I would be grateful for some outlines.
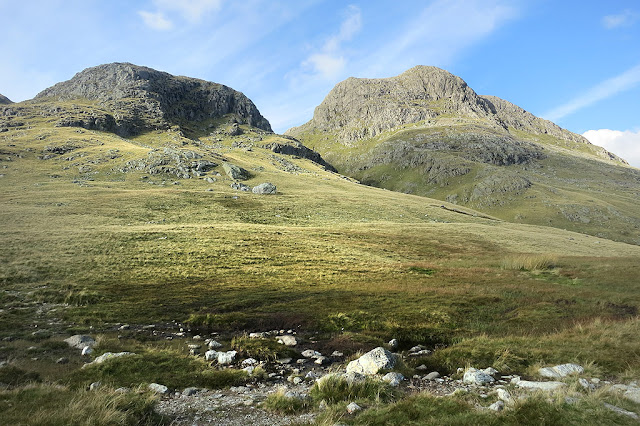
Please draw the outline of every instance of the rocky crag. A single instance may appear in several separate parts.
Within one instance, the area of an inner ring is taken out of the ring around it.
[[[1,94],[0,95],[0,105],[5,104],[9,104],[13,103],[10,99],[5,96]]]
[[[126,136],[149,130],[166,129],[186,123],[217,119],[230,114],[240,123],[271,132],[270,124],[260,113],[252,101],[243,94],[224,85],[186,77],[175,76],[149,68],[126,63],[111,63],[83,70],[67,81],[59,83],[43,91],[36,96],[35,100],[73,101],[78,99],[93,101],[108,112],[81,115],[65,113],[60,106],[51,113],[63,113],[59,125],[64,126],[77,126],[98,130],[112,131],[122,136]]]
[[[350,78],[336,85],[316,109],[313,118],[302,126],[289,129],[286,134],[297,138],[305,145],[317,151],[340,172],[373,186],[440,199],[474,208],[503,219],[526,223],[549,225],[640,244],[640,214],[629,200],[640,193],[640,172],[615,155],[589,142],[583,137],[536,116],[509,102],[493,96],[480,96],[459,77],[436,67],[417,66],[395,77],[379,79]]]

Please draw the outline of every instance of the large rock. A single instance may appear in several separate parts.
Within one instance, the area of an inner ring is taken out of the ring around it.
[[[125,356],[134,355],[135,355],[135,353],[124,351],[126,352],[111,353],[113,352],[107,352],[97,357],[92,363],[99,364],[103,363],[108,360]]]
[[[562,378],[572,374],[580,374],[584,372],[584,368],[576,364],[569,363],[565,364],[550,367],[539,368],[538,372],[541,376],[549,378]]]
[[[394,368],[396,361],[396,356],[382,347],[377,347],[356,360],[350,362],[347,366],[346,373],[356,373],[366,375],[372,375],[376,374],[381,370]]]
[[[79,349],[84,349],[86,346],[91,347],[95,345],[95,340],[91,337],[87,335],[74,335],[64,340],[69,346]]]
[[[463,383],[481,385],[485,385],[494,382],[495,380],[487,371],[479,370],[474,368],[470,368],[465,371],[463,378]]]
[[[400,373],[394,372],[389,372],[382,377],[382,380],[390,384],[391,386],[396,387],[404,380],[404,376]]]
[[[290,335],[284,335],[282,336],[277,336],[276,338],[277,342],[286,346],[296,346],[298,342],[297,343],[297,339],[294,336]]]
[[[563,382],[552,381],[542,382],[522,380],[519,380],[514,383],[517,387],[525,389],[547,391],[547,392],[557,390],[565,386]]]
[[[217,354],[217,358],[218,364],[224,365],[233,363],[235,360],[237,353],[236,351],[229,351],[225,352],[218,352]]]
[[[269,195],[276,194],[277,190],[276,186],[274,184],[267,182],[266,182],[253,187],[252,192],[256,194],[262,194]]]
[[[250,175],[248,171],[240,167],[233,164],[227,162],[223,162],[222,166],[226,174],[231,178],[235,180],[244,180],[249,179]]]
[[[154,383],[152,383],[148,385],[149,390],[155,393],[160,394],[167,394],[169,391],[168,387],[160,384]]]

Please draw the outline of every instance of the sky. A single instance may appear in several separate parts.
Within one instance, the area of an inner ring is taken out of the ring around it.
[[[279,134],[310,119],[316,107],[335,84],[349,77],[377,78],[395,76],[416,65],[435,65],[461,77],[480,95],[495,95],[584,136],[640,168],[640,0],[357,0],[351,1],[321,0],[0,0],[0,53],[0,93],[15,101],[30,99],[40,91],[88,67],[111,62],[129,62],[180,75],[221,83],[247,94]]]

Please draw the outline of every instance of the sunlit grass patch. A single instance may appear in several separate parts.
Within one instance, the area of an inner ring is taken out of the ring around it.
[[[509,256],[503,259],[501,266],[504,269],[512,270],[533,271],[548,270],[557,266],[558,262],[558,256],[541,254],[519,254]]]

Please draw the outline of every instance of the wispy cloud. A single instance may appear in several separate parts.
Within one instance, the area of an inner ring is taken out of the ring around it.
[[[220,10],[223,0],[152,0],[155,7],[155,12],[145,11],[139,11],[138,14],[142,17],[144,24],[155,30],[169,30],[174,27],[174,23],[169,17],[179,17],[192,24],[196,24],[200,22],[204,16],[214,11]]]
[[[615,95],[621,92],[631,89],[640,84],[640,64],[616,76],[604,81],[597,85],[589,89],[583,94],[573,99],[568,102],[553,109],[542,115],[545,118],[552,121],[556,121],[581,109],[592,105],[600,101]]]
[[[640,168],[640,131],[622,131],[606,129],[601,129],[597,130],[588,130],[582,135],[594,144],[602,147],[618,155],[628,161],[633,167]]]
[[[625,27],[630,26],[640,19],[640,13],[628,9],[619,14],[609,15],[602,17],[602,24],[605,28],[609,29],[613,29],[621,27]]]
[[[342,47],[343,43],[350,41],[360,30],[362,26],[361,10],[356,6],[350,5],[347,10],[346,16],[342,23],[338,32],[330,36],[325,42],[320,50],[309,55],[302,63],[302,68],[312,73],[326,79],[331,80],[339,76],[344,69],[347,62]]]
[[[173,26],[173,22],[168,19],[164,16],[163,12],[157,12],[139,11],[138,13],[142,18],[146,26],[152,29],[162,31],[170,30]]]
[[[378,51],[369,57],[374,58],[364,72],[370,76],[399,72],[418,64],[446,66],[464,49],[472,45],[496,30],[501,25],[517,16],[517,2],[498,0],[437,0],[422,10],[417,12],[412,20],[401,26],[402,30],[391,37],[389,42],[379,47]]]

